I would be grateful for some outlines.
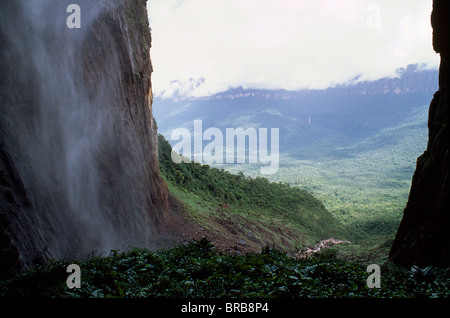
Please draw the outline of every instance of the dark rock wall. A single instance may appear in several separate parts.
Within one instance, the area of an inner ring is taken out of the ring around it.
[[[429,138],[427,149],[423,155],[418,158],[416,170],[413,179],[409,199],[400,225],[390,253],[390,259],[399,264],[406,266],[416,265],[421,266],[435,266],[446,267],[450,266],[450,178],[449,174],[450,162],[449,153],[450,149],[449,118],[448,106],[449,98],[449,64],[450,42],[449,32],[450,28],[450,2],[446,0],[434,0],[431,21],[433,29],[433,49],[440,54],[441,60],[439,75],[439,91],[435,93],[430,105],[428,122]]]
[[[145,0],[76,1],[81,9],[82,29],[68,29],[66,7],[73,2],[61,0],[4,0],[0,5],[0,262],[0,280],[39,263],[44,263],[51,258],[75,258],[95,251],[99,252],[135,246],[157,247],[159,230],[164,226],[168,192],[164,182],[159,176],[156,127],[152,117],[151,64],[150,56],[151,36],[149,29]]]

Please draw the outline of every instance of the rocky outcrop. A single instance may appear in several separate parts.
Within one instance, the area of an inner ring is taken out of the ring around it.
[[[406,266],[416,265],[421,266],[435,266],[446,267],[450,266],[450,177],[449,173],[450,163],[450,137],[449,128],[450,120],[448,107],[449,103],[449,71],[450,37],[448,33],[450,29],[450,3],[445,0],[434,0],[431,21],[433,29],[433,46],[435,51],[440,54],[441,60],[439,75],[439,90],[435,93],[430,105],[428,122],[429,138],[427,149],[423,155],[418,158],[416,170],[413,177],[409,199],[400,225],[390,253],[390,259],[399,264]]]
[[[168,203],[168,192],[163,180],[159,175],[156,126],[152,116],[152,100],[150,48],[151,42],[145,0],[76,1],[81,11],[81,29],[66,27],[68,2],[53,0],[34,1],[22,0],[4,0],[0,14],[0,103],[1,107],[0,128],[0,280],[39,263],[44,263],[51,258],[73,258],[95,251],[99,252],[135,246],[157,247],[159,230],[163,227]]]

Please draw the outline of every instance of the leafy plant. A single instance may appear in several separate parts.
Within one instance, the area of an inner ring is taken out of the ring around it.
[[[80,289],[68,289],[65,283],[67,262],[53,262],[46,266],[40,266],[11,280],[0,283],[1,297],[34,297],[131,298],[174,298],[198,297],[203,298],[237,297],[282,298],[299,298],[304,297],[331,298],[439,297],[448,297],[450,290],[449,284],[425,284],[412,277],[428,277],[430,270],[413,272],[407,271],[390,264],[382,269],[382,288],[369,289],[366,284],[367,274],[366,267],[359,263],[345,261],[328,254],[320,255],[306,259],[295,259],[278,250],[267,247],[259,253],[252,253],[240,256],[220,253],[209,240],[204,239],[166,250],[154,251],[141,248],[132,248],[124,252],[113,251],[108,256],[92,258],[79,263],[82,273],[82,285]],[[450,273],[444,270],[434,270],[433,282],[450,280]]]

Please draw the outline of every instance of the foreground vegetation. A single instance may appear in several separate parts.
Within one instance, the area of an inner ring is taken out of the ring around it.
[[[107,256],[92,257],[84,261],[63,261],[55,260],[46,266],[39,266],[8,281],[0,282],[0,296],[5,297],[112,298],[220,298],[224,297],[299,298],[442,298],[450,296],[450,269],[422,268],[402,269],[386,261],[386,256],[394,230],[386,212],[380,219],[363,218],[371,215],[370,211],[359,215],[359,231],[343,212],[362,211],[361,209],[342,209],[337,221],[316,198],[304,190],[257,177],[251,178],[196,163],[174,165],[170,158],[170,146],[160,135],[160,169],[168,184],[171,195],[179,201],[198,225],[213,226],[215,231],[223,231],[212,220],[238,220],[229,224],[220,235],[229,235],[230,230],[248,236],[251,229],[252,238],[260,244],[264,242],[279,249],[266,247],[259,252],[237,255],[223,252],[207,239],[192,242],[165,250],[155,251],[139,248],[131,248],[125,252],[113,251]],[[300,248],[313,243],[331,233],[344,236],[349,234],[341,223],[346,224],[352,238],[360,238],[358,244],[341,244],[308,257],[300,259],[280,250],[296,244]],[[66,268],[71,263],[79,264],[81,269],[81,289],[69,289],[66,284],[67,275]],[[381,264],[381,288],[367,288],[369,274],[366,266],[371,263]],[[360,255],[373,253],[365,263]]]
[[[178,298],[193,297],[210,298],[233,297],[290,298],[307,297],[330,298],[343,297],[347,298],[424,297],[448,297],[450,290],[450,272],[446,270],[420,269],[404,270],[391,265],[384,265],[381,270],[381,288],[367,288],[367,281],[369,274],[366,267],[357,262],[347,262],[337,258],[330,251],[305,259],[294,259],[275,249],[266,248],[259,253],[238,256],[219,253],[206,238],[186,245],[182,245],[168,250],[156,251],[135,248],[125,252],[112,251],[108,257],[96,257],[78,263],[81,269],[81,289],[68,289],[66,283],[68,262],[54,261],[44,267],[38,267],[10,281],[1,283],[1,295],[12,297],[43,297],[134,298],[151,297]]]

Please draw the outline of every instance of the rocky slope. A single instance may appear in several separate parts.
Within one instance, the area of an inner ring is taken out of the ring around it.
[[[431,21],[433,29],[433,46],[435,51],[440,54],[441,62],[439,73],[439,90],[435,94],[430,104],[428,124],[429,132],[429,140],[427,149],[423,155],[418,158],[416,170],[413,179],[408,203],[404,211],[404,215],[390,253],[390,257],[394,262],[406,266],[416,265],[421,266],[450,266],[450,240],[449,236],[450,222],[450,179],[449,172],[450,162],[449,153],[450,149],[449,116],[448,108],[449,100],[449,85],[450,81],[449,73],[450,38],[448,32],[450,28],[450,3],[445,0],[434,0]]]
[[[0,231],[0,279],[8,277],[38,263],[44,263],[50,258],[72,258],[96,251],[125,248],[130,245],[152,247],[157,246],[157,236],[164,223],[168,202],[167,187],[159,175],[156,127],[152,117],[151,64],[149,52],[151,43],[145,0],[76,1],[81,9],[81,29],[68,29],[66,22],[69,15],[66,10],[70,2],[50,0],[38,1],[2,0],[0,13]]]

